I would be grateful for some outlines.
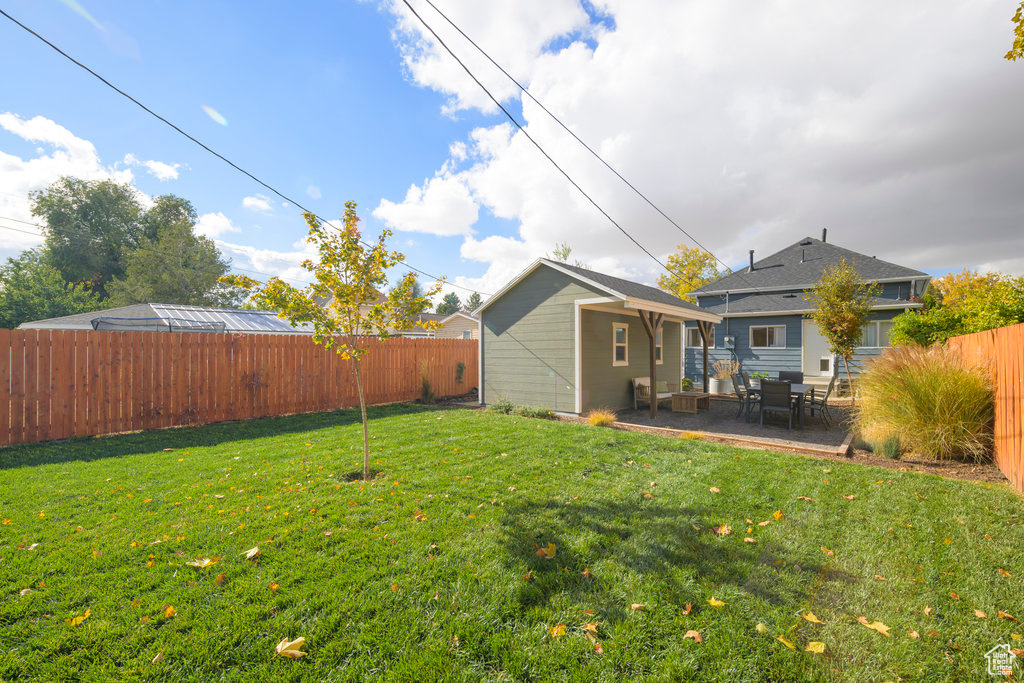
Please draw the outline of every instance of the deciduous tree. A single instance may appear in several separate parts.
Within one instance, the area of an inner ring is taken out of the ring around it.
[[[17,257],[7,259],[7,263],[0,268],[0,327],[13,328],[24,322],[92,311],[100,307],[99,297],[86,289],[83,285],[67,283],[56,268],[47,262],[44,254],[40,248],[26,251]]]
[[[317,262],[308,259],[301,265],[313,275],[314,282],[300,290],[275,277],[263,284],[245,276],[235,275],[224,276],[220,281],[245,290],[259,304],[275,309],[295,326],[308,322],[314,329],[313,341],[352,361],[359,400],[363,429],[363,480],[369,479],[369,435],[360,364],[368,349],[367,336],[374,336],[383,341],[389,339],[393,331],[407,330],[417,326],[427,329],[436,329],[437,323],[416,321],[417,316],[429,308],[431,299],[444,283],[438,280],[423,296],[416,296],[416,274],[409,271],[383,298],[379,294],[387,285],[388,270],[404,260],[404,255],[386,248],[392,231],[384,230],[375,244],[364,244],[359,231],[356,203],[346,202],[341,231],[322,223],[311,213],[304,214],[308,227],[307,241],[316,247],[319,257]]]
[[[1015,61],[1018,59],[1024,59],[1024,0],[1018,6],[1014,15],[1011,20],[1014,25],[1014,40],[1010,51],[1004,56],[1006,60]]]
[[[879,290],[877,283],[865,283],[853,265],[842,258],[837,265],[826,267],[813,290],[806,292],[805,299],[815,307],[811,315],[820,333],[826,341],[832,353],[842,356],[852,396],[853,382],[848,362],[862,339],[862,331]]]
[[[671,275],[663,275],[658,278],[658,285],[660,289],[691,303],[696,303],[695,297],[689,297],[689,293],[729,273],[729,269],[718,270],[716,258],[710,252],[696,247],[692,248],[682,245],[678,245],[675,253],[669,256],[666,264],[671,272]]]

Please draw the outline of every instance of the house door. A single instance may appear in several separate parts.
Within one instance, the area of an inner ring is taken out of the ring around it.
[[[804,375],[811,376],[831,377],[833,373],[834,355],[829,351],[827,343],[820,333],[812,320],[802,320],[802,366]]]

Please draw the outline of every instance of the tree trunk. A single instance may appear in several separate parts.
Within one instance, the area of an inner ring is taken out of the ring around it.
[[[846,372],[848,380],[848,388],[850,393],[851,401],[851,405],[855,404],[855,395],[853,387],[852,378],[849,367],[848,361],[848,357],[843,355],[844,365]]]
[[[363,431],[363,453],[364,457],[363,470],[363,482],[368,481],[370,472],[369,465],[368,428],[365,401],[361,380],[360,363],[359,359],[353,359],[354,369],[360,406]]]

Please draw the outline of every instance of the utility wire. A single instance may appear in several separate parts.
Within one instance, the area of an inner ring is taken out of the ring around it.
[[[408,0],[402,0],[403,3],[436,40],[486,94],[489,98],[553,166],[606,218],[624,235],[640,249],[665,270],[674,275],[673,271],[627,231],[598,204],[546,151],[525,129],[518,121],[482,83],[412,6]]]
[[[337,228],[297,201],[293,199],[208,146],[109,81],[99,74],[61,49],[56,45],[0,8],[0,14],[47,45],[59,54],[97,79],[107,86],[180,134],[279,197],[291,203],[311,215],[322,224],[337,230]],[[442,279],[403,261],[406,267],[436,282]],[[449,282],[449,286],[490,296],[489,294]],[[361,239],[364,246],[371,246]]]

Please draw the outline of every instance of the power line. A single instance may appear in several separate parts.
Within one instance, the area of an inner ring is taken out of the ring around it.
[[[625,236],[667,272],[674,274],[672,270],[645,247],[627,231],[598,204],[544,149],[525,129],[517,120],[482,83],[412,6],[408,0],[401,0],[406,7],[433,36],[436,41],[440,44],[516,127],[567,180],[606,218]]]
[[[322,224],[337,230],[335,226],[298,202],[248,171],[208,146],[112,83],[96,72],[61,49],[56,45],[0,8],[0,14],[51,48],[59,54],[94,77],[113,90],[136,105],[144,111],[168,126],[200,147],[257,183],[272,193],[289,202],[311,215]],[[402,262],[406,267],[434,281],[439,281],[442,279],[403,261]],[[448,282],[449,286],[473,292],[478,290]],[[369,247],[368,243],[360,239],[363,245]],[[485,296],[491,296],[488,293],[477,292]]]

